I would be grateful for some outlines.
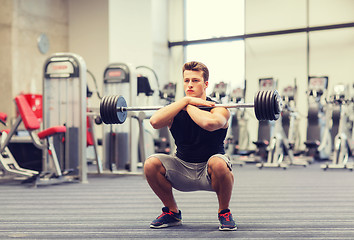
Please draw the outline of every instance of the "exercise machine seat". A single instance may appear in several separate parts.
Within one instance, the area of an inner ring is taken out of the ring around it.
[[[47,137],[47,136],[51,136],[58,133],[65,133],[66,131],[66,127],[64,126],[54,126],[56,127],[51,127],[42,131],[37,134],[40,139],[43,139]]]
[[[20,96],[16,96],[15,101],[17,106],[23,122],[26,129],[30,131],[39,129],[40,127],[40,123],[37,117],[32,110],[29,105],[26,99],[23,95],[18,95]],[[46,137],[51,136],[57,133],[61,133],[66,132],[66,127],[64,126],[56,126],[45,129],[37,134],[40,139],[42,139]]]
[[[261,141],[253,141],[254,144],[259,148],[263,147],[267,147],[269,145],[269,141],[265,140]]]
[[[20,95],[15,97],[15,101],[17,106],[23,122],[26,129],[30,131],[32,130],[36,130],[40,128],[40,124],[37,118],[30,107],[27,101],[23,95]]]
[[[318,148],[320,146],[320,142],[318,141],[307,141],[303,143],[307,146],[305,147],[312,148]]]
[[[8,135],[10,131],[10,129],[5,129],[1,131],[0,134],[1,136],[2,132],[6,132]]]
[[[6,122],[7,118],[7,114],[2,112],[0,112],[0,120],[4,122]]]

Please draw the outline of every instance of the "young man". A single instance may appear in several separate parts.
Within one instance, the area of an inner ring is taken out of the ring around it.
[[[173,103],[158,110],[150,119],[151,125],[156,129],[168,126],[175,141],[177,148],[176,154],[172,156],[164,154],[155,154],[151,156],[145,161],[144,168],[145,175],[148,182],[153,191],[157,195],[164,205],[162,209],[163,213],[152,222],[150,228],[160,228],[174,226],[182,224],[181,212],[178,207],[173,195],[172,188],[182,191],[194,191],[198,190],[215,191],[219,202],[218,216],[220,223],[219,230],[236,230],[236,226],[229,208],[229,204],[231,197],[234,179],[229,158],[225,155],[223,143],[226,135],[230,114],[228,109],[220,107],[213,107],[216,103],[206,96],[206,89],[208,85],[209,72],[207,67],[203,64],[199,62],[189,62],[184,64],[183,71],[185,97]],[[205,109],[201,109],[196,106],[205,106],[210,108]]]

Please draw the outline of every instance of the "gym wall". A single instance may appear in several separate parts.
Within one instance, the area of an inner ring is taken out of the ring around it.
[[[68,51],[68,6],[66,0],[54,0],[50,1],[44,0],[0,0],[0,19],[0,107],[0,111],[7,113],[10,120],[15,112],[15,106],[13,102],[14,97],[22,92],[25,93],[42,93],[42,89],[43,65],[46,58],[51,54],[55,52],[59,52]],[[50,41],[50,47],[48,53],[42,54],[38,49],[37,40],[41,33],[46,33]]]
[[[69,51],[81,55],[84,59],[89,70],[93,73],[96,78],[99,91],[102,93],[103,76],[104,70],[110,63],[130,63],[135,66],[144,65],[153,68],[156,72],[159,78],[160,86],[168,82],[169,72],[169,52],[167,42],[168,36],[167,5],[167,1],[161,0],[81,0],[69,1]],[[88,106],[98,107],[100,99],[94,94],[88,101]],[[88,75],[87,82],[91,90],[95,89],[92,80]],[[151,78],[151,86],[155,89],[155,79]],[[102,131],[96,131],[98,139],[101,137]]]
[[[117,62],[130,63],[136,66],[143,65],[153,68],[157,73],[160,79],[167,79],[168,75],[167,20],[167,2],[160,0],[156,1],[134,0],[130,1],[118,0],[105,0],[101,1],[93,0],[76,0],[74,1],[69,1],[70,18],[69,31],[69,50],[82,56],[85,60],[88,68],[96,77],[99,89],[102,90],[102,84],[103,72],[107,64]],[[97,105],[100,103],[96,97],[89,100],[91,105]],[[91,79],[88,79],[88,84],[90,85]]]
[[[252,101],[254,89],[258,87],[258,78],[271,77],[279,81],[277,89],[281,92],[288,85],[293,86],[296,78],[298,89],[298,98],[297,105],[302,117],[300,123],[301,140],[305,142],[306,134],[307,98],[306,94],[308,74],[314,76],[329,76],[328,90],[330,95],[335,84],[340,83],[353,84],[354,72],[353,68],[354,62],[354,28],[327,30],[309,33],[309,46],[307,42],[307,33],[298,33],[245,39],[247,94],[247,101]],[[246,20],[245,34],[302,28],[336,24],[354,22],[354,1],[348,0],[269,0],[265,1],[259,0],[247,0],[245,5],[246,11]],[[250,139],[257,140],[257,129],[250,128]],[[250,119],[249,126],[255,126],[257,123],[255,119]],[[309,17],[307,20],[307,3],[309,3]]]
[[[184,31],[185,33],[184,26],[184,0],[176,0],[174,1],[169,1],[169,6],[168,10],[169,16],[168,20],[169,22],[169,36],[168,40],[171,42],[175,41],[179,41],[184,38]],[[183,76],[181,70],[184,63],[184,46],[177,46],[169,49],[170,53],[169,62],[169,81],[176,83],[176,99],[180,99],[184,96],[184,92],[183,85],[179,84],[182,80]]]
[[[12,101],[14,97],[22,92],[42,94],[43,65],[47,57],[56,52],[73,52],[83,57],[89,70],[96,76],[99,90],[102,89],[103,70],[110,62],[127,62],[137,65],[145,65],[155,69],[161,81],[160,85],[169,82],[168,16],[168,2],[164,0],[79,0],[72,1],[66,0],[0,0],[0,44],[0,87],[0,110],[8,114],[10,118],[15,115],[15,107]],[[49,39],[49,51],[45,54],[40,53],[37,46],[37,38],[42,33],[46,33]],[[91,105],[98,105],[100,101],[96,97],[89,100]],[[92,80],[88,76],[88,83],[92,85]]]
[[[102,82],[103,72],[109,61],[109,48],[108,44],[109,28],[108,13],[109,5],[108,0],[103,0],[99,1],[95,0],[89,0],[85,1],[81,0],[76,0],[74,1],[68,1],[69,17],[69,37],[68,41],[69,45],[69,52],[77,53],[85,60],[87,69],[92,72],[96,79],[100,93],[102,88]],[[92,78],[87,75],[87,83],[91,91],[95,90]],[[89,101],[93,99],[98,100],[95,93]],[[87,105],[92,106],[92,102]]]

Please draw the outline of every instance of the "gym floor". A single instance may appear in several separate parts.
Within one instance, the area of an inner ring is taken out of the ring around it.
[[[256,239],[353,239],[354,233],[354,173],[347,170],[320,170],[320,163],[314,163],[306,168],[293,166],[286,170],[278,169],[258,169],[254,165],[234,166],[235,182],[231,208],[239,229],[234,232],[218,232],[217,210],[218,206],[215,194],[210,192],[195,192],[185,193],[175,191],[176,199],[182,212],[183,226],[164,229],[149,229],[149,223],[161,213],[162,206],[151,190],[142,176],[89,177],[89,184],[80,184],[74,183],[32,188],[21,184],[17,181],[0,181],[0,239],[149,239],[170,239],[179,238],[194,239],[221,238]]]

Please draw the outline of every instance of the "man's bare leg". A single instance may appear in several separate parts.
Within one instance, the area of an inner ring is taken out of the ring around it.
[[[213,190],[216,192],[218,198],[219,206],[219,212],[224,209],[228,209],[231,198],[234,180],[234,177],[232,172],[228,167],[226,163],[223,159],[216,157],[209,159],[208,166],[208,172],[211,177],[211,181]]]
[[[178,213],[178,207],[173,195],[171,183],[165,178],[166,171],[164,167],[159,159],[155,157],[150,157],[145,161],[144,166],[144,172],[149,185],[154,192],[159,198],[161,200],[165,207],[168,207],[170,211]]]

